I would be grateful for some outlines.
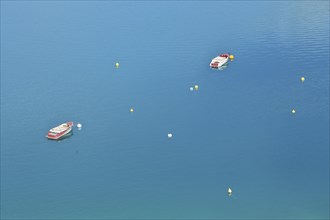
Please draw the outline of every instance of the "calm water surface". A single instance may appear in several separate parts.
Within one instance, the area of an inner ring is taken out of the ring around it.
[[[227,219],[232,218],[329,219],[329,1],[285,1],[275,2],[251,1],[247,2],[203,1],[120,2],[114,1],[25,1],[1,1],[1,219],[30,219],[173,218]],[[49,129],[65,121],[81,122],[83,126],[82,130],[75,129],[72,137],[59,142],[46,140],[45,135]],[[229,51],[236,57],[224,71],[211,70],[208,65],[213,56]],[[191,92],[189,87],[199,84],[199,90]],[[226,195],[228,187],[232,188],[233,196]],[[173,139],[167,139],[167,133],[173,133]],[[115,68],[115,62],[120,62],[120,68]],[[304,83],[299,80],[303,75],[306,79]],[[128,112],[132,106],[135,113]]]

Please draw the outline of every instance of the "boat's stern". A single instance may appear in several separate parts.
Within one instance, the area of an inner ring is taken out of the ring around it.
[[[210,65],[211,68],[218,68],[219,66],[219,62],[215,61],[216,62],[211,62]]]

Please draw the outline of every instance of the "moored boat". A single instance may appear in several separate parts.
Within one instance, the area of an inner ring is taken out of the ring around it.
[[[218,68],[224,65],[228,62],[229,58],[229,54],[220,54],[220,55],[212,59],[211,64],[210,62],[210,67],[213,68]]]
[[[49,130],[46,137],[49,139],[56,140],[58,140],[67,136],[72,130],[72,126],[75,124],[72,122],[67,122],[60,125]]]

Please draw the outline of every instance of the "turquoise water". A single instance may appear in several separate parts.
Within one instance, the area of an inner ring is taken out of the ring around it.
[[[278,2],[248,1],[159,1],[124,1],[46,1],[1,1],[1,219],[116,219],[120,218],[143,219],[234,219],[270,219],[329,219],[329,1],[282,1]],[[46,140],[45,135],[49,129],[65,121],[72,121],[83,124],[82,130],[74,129],[72,136],[59,142]],[[213,57],[226,52],[234,54],[235,58],[224,71],[211,70],[208,65]],[[189,91],[195,84],[199,85],[198,91]],[[229,197],[227,191],[230,186],[234,194]],[[115,62],[120,62],[120,68],[115,68]],[[173,137],[168,140],[167,133],[172,133]],[[303,75],[306,79],[304,83],[299,80]]]

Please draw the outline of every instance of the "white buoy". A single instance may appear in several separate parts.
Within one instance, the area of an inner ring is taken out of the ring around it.
[[[305,77],[301,77],[301,82],[304,82],[305,81]]]
[[[78,123],[77,126],[77,128],[81,128],[82,126],[82,124]]]
[[[232,194],[232,189],[230,188],[228,188],[228,195],[231,196]]]
[[[116,68],[120,68],[119,67],[120,64],[118,62],[115,64]]]
[[[131,113],[135,111],[134,110],[132,107],[130,110]]]
[[[295,109],[292,109],[292,114],[295,114],[296,113]]]
[[[195,89],[192,87],[190,87],[190,91],[193,91]]]
[[[168,138],[172,138],[173,135],[171,134],[173,133],[169,133],[168,136]]]
[[[198,87],[200,86],[196,85],[194,87],[196,91],[200,88]]]

